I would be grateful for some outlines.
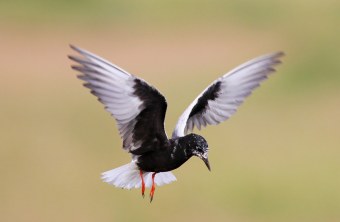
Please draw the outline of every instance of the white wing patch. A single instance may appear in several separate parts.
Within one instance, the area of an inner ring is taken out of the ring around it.
[[[124,143],[124,150],[131,151],[139,148],[141,144],[138,141],[133,144],[133,134],[132,132],[136,123],[135,117],[140,113],[143,108],[143,103],[134,93],[134,86],[136,77],[135,77],[122,69],[99,57],[87,51],[71,46],[72,48],[84,57],[81,58],[70,56],[68,57],[79,64],[76,66],[72,66],[72,68],[82,73],[82,74],[77,77],[85,82],[84,86],[91,89],[91,93],[98,97],[98,100],[105,105],[105,109],[116,119],[119,131]]]
[[[261,82],[267,79],[268,75],[275,71],[274,66],[280,63],[279,58],[285,55],[281,52],[266,55],[249,61],[241,65],[219,78],[210,85],[195,99],[179,118],[172,136],[174,138],[184,136],[195,127],[196,127],[200,130],[202,126],[204,127],[208,125],[216,125],[230,118],[237,110],[237,109],[252,92],[256,88],[260,85]],[[212,89],[209,87],[215,87],[219,84],[217,95],[212,99],[207,99],[205,107],[200,112],[190,116],[199,99],[204,99],[204,93]]]

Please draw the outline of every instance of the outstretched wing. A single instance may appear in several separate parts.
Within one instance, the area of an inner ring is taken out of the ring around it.
[[[173,138],[184,136],[196,126],[200,131],[201,126],[212,125],[216,125],[226,120],[235,113],[238,107],[242,104],[246,97],[250,95],[254,89],[258,87],[263,80],[267,79],[268,75],[275,71],[274,66],[280,63],[280,58],[285,54],[281,52],[275,53],[256,58],[241,65],[216,80],[203,91],[190,105],[181,116],[178,121],[172,135]]]
[[[162,143],[168,139],[164,130],[164,121],[167,105],[165,98],[154,88],[146,83],[145,81],[134,76],[105,60],[89,52],[73,46],[70,47],[79,53],[82,57],[69,56],[69,58],[78,64],[71,67],[80,72],[79,79],[85,81],[84,86],[90,89],[92,94],[96,96],[100,102],[104,104],[107,111],[116,119],[119,131],[123,141],[123,148],[128,151],[134,154],[141,154],[156,149]]]

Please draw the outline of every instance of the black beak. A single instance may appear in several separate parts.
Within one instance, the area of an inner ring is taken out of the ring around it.
[[[202,161],[203,160],[209,171],[211,171],[211,170],[209,162],[208,157],[204,158],[206,157],[201,157]]]

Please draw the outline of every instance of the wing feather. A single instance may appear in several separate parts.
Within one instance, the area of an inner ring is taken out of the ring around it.
[[[275,72],[274,66],[275,66],[281,63],[280,58],[285,54],[281,52],[274,53],[262,56],[249,61],[237,67],[216,80],[203,91],[189,106],[183,113],[179,119],[173,132],[172,137],[175,138],[180,137],[185,135],[195,127],[200,130],[201,126],[212,125],[216,125],[228,119],[237,111],[237,109],[252,92],[256,88],[260,86],[261,82],[268,78],[271,73]]]
[[[147,144],[151,141],[158,143],[152,138],[158,138],[161,140],[168,140],[164,130],[164,119],[167,106],[165,99],[156,89],[149,85],[144,81],[130,74],[124,70],[97,56],[89,52],[71,45],[72,49],[79,53],[82,57],[69,56],[70,59],[77,63],[77,65],[71,65],[73,69],[81,73],[78,78],[84,81],[84,86],[90,89],[92,94],[96,96],[100,102],[104,104],[106,110],[116,119],[118,128],[123,141],[123,148],[132,154],[145,152],[158,148],[152,144]],[[145,123],[145,119],[149,120]]]

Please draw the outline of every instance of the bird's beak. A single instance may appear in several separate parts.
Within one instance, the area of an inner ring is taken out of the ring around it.
[[[210,164],[209,165],[208,155],[207,154],[205,155],[199,156],[199,158],[203,160],[209,171],[211,171]]]
[[[206,165],[209,171],[211,171],[210,165],[208,159],[209,158],[204,158],[206,159],[202,159]]]

